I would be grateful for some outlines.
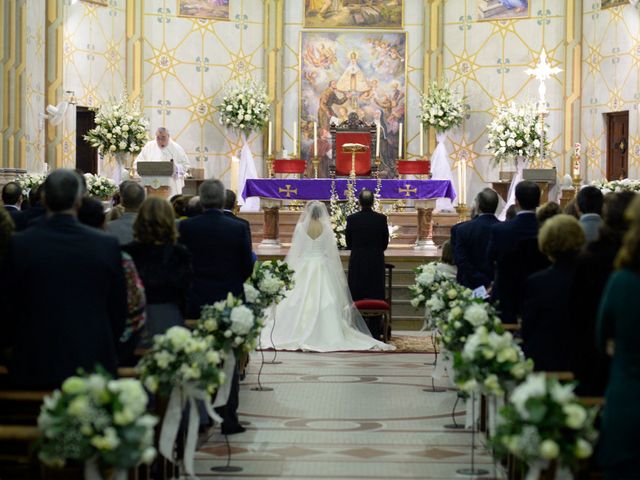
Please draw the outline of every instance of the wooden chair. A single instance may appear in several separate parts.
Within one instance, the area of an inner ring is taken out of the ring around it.
[[[350,175],[352,167],[352,154],[343,151],[343,145],[349,143],[355,143],[364,145],[368,147],[366,151],[355,153],[355,170],[356,176],[365,177],[371,177],[376,173],[377,169],[375,162],[376,140],[376,124],[368,124],[360,119],[356,112],[349,113],[348,119],[338,126],[331,124],[330,131],[332,142],[332,162],[329,166],[329,172],[331,177],[340,176],[345,177]]]
[[[364,299],[353,302],[355,306],[364,318],[377,317],[384,317],[382,339],[386,344],[391,337],[392,323],[392,273],[396,265],[385,263],[386,273],[386,297],[384,300],[374,299]]]

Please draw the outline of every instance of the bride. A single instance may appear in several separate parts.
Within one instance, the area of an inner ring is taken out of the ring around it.
[[[295,286],[275,309],[275,325],[272,345],[270,336],[274,320],[272,314],[262,332],[261,345],[268,348],[273,345],[276,349],[325,352],[351,350],[392,350],[396,348],[373,339],[361,315],[354,306],[337,248],[328,212],[324,204],[314,201],[308,204],[295,229],[290,250],[285,260],[294,271]]]

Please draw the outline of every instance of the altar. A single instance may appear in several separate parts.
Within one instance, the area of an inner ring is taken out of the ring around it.
[[[336,193],[341,200],[345,199],[348,179],[247,179],[243,193],[243,198],[260,197],[264,218],[264,232],[260,246],[267,248],[279,248],[281,245],[279,237],[279,212],[283,201],[313,201],[330,201],[334,181]],[[356,179],[354,191],[358,192],[364,189],[375,191],[379,181],[380,185],[380,198],[384,200],[414,200],[417,217],[418,232],[414,248],[419,249],[435,248],[432,238],[432,214],[437,198],[448,198],[453,201],[456,197],[451,181],[444,180]]]

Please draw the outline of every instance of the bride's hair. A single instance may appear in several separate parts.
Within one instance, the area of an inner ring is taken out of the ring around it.
[[[322,207],[323,205],[319,202],[315,201],[310,204],[310,213],[311,219],[316,220],[317,220],[321,217],[322,213]]]

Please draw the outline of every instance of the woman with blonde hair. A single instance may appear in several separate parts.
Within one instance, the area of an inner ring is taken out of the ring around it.
[[[150,337],[164,333],[169,327],[184,324],[183,316],[186,300],[186,294],[192,279],[191,256],[187,248],[177,242],[178,233],[176,228],[174,210],[169,202],[159,197],[152,197],[146,199],[141,206],[133,227],[134,241],[122,248],[133,258],[144,285],[147,299],[147,332]]]
[[[605,405],[602,418],[599,461],[604,471],[606,480],[639,478],[640,464],[640,434],[640,415],[638,409],[640,402],[640,305],[638,301],[640,289],[640,197],[636,196],[625,214],[631,225],[624,237],[623,243],[615,262],[618,271],[611,276],[605,289],[599,311],[596,332],[598,346],[603,352],[608,350],[607,345],[612,341],[613,355],[608,386],[605,396]]]
[[[560,214],[546,220],[539,232],[538,241],[540,252],[550,259],[551,266],[530,276],[525,282],[522,315],[522,327],[523,349],[526,355],[534,360],[536,371],[564,371],[569,369],[572,356],[573,333],[571,329],[570,304],[570,289],[575,279],[576,259],[585,242],[585,235],[577,219],[565,214]]]

